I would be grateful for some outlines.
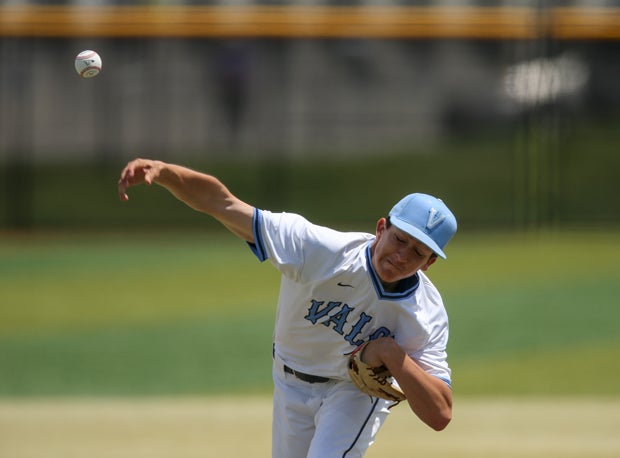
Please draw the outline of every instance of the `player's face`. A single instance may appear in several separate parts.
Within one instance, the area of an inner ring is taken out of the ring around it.
[[[382,281],[386,290],[394,286],[401,280],[415,274],[419,269],[424,271],[437,260],[431,249],[416,239],[392,225],[388,229],[386,218],[381,218],[377,224],[375,241],[372,248],[372,263],[377,274]]]

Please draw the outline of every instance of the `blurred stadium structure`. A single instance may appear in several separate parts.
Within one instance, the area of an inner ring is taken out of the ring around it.
[[[620,110],[618,43],[620,39],[620,0],[527,1],[507,0],[300,0],[74,1],[20,1],[0,0],[0,165],[11,165],[6,170],[21,170],[14,164],[99,161],[117,164],[138,153],[181,161],[216,154],[232,158],[274,154],[301,158],[323,154],[374,155],[432,143],[458,133],[528,124],[537,113],[552,112],[552,124],[571,117],[616,118]],[[93,80],[80,80],[73,68],[73,57],[83,49],[96,49],[103,57],[103,72]],[[8,190],[16,179],[7,172]]]

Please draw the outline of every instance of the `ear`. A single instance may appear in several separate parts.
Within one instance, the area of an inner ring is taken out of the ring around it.
[[[427,271],[430,266],[436,262],[437,258],[437,256],[432,256],[427,262],[424,266],[421,267],[422,272],[423,271]]]
[[[377,221],[376,228],[376,237],[379,238],[387,228],[387,222],[386,218],[381,218]]]

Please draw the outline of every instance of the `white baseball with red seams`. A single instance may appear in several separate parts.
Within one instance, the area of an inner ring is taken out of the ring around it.
[[[100,72],[102,68],[102,62],[101,58],[98,53],[92,50],[84,50],[77,55],[75,59],[75,68],[77,72],[81,77],[86,78],[91,78],[97,76]]]

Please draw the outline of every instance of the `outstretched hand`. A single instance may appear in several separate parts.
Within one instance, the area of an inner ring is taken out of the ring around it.
[[[118,188],[119,198],[123,201],[127,201],[129,198],[126,192],[129,187],[138,185],[144,183],[151,185],[156,180],[159,175],[161,167],[157,161],[142,159],[136,159],[129,162],[122,171],[118,184]]]

